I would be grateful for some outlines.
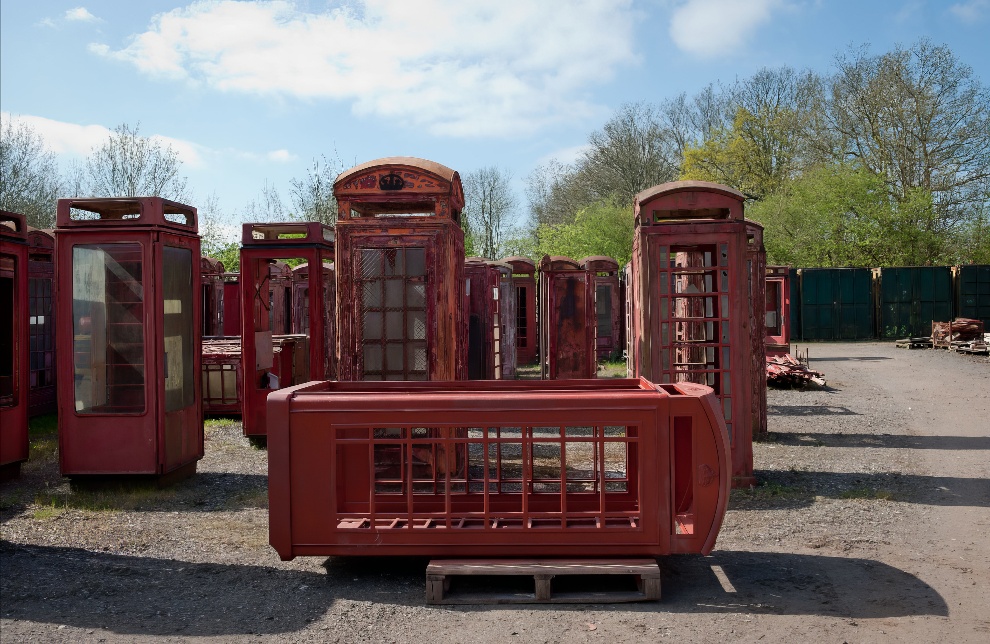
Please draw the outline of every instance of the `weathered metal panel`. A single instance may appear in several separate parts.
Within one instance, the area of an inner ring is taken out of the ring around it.
[[[59,456],[62,475],[147,474],[155,475],[192,470],[203,454],[201,387],[202,353],[201,341],[200,250],[196,208],[158,198],[62,199],[58,201],[56,240],[58,318],[56,331],[58,345],[67,349],[57,355],[60,372],[74,376],[59,379]]]
[[[508,263],[494,261],[489,263],[498,275],[498,298],[496,303],[498,311],[498,324],[496,332],[497,379],[514,379],[516,375],[517,362],[516,347],[516,329],[517,311],[516,290],[513,284],[513,269]]]
[[[0,373],[0,480],[16,477],[20,471],[20,463],[28,459],[29,358],[29,329],[27,324],[29,316],[28,277],[28,232],[25,217],[18,213],[0,210],[0,311]]]
[[[656,386],[644,380],[576,381],[472,381],[424,383],[314,383],[274,393],[269,400],[269,541],[284,561],[303,555],[539,556],[655,556],[673,553],[707,553],[712,549],[726,509],[731,472],[727,433],[711,389],[689,383]]]
[[[751,409],[752,434],[756,436],[767,434],[767,389],[765,380],[766,346],[765,304],[766,298],[766,253],[763,241],[763,226],[754,222],[747,222],[747,256],[749,315],[749,325],[751,348],[751,376],[750,380],[752,388]]]
[[[958,296],[957,303],[957,315],[964,318],[977,319],[983,321],[985,329],[990,329],[990,265],[962,265],[954,268],[954,272]]]
[[[805,268],[798,270],[800,285],[800,305],[801,339],[806,340],[858,340],[875,338],[875,308],[872,273],[868,268]]]
[[[931,335],[931,322],[952,320],[954,311],[951,268],[947,267],[884,267],[874,271],[879,285],[879,335],[883,340]]]
[[[201,269],[201,282],[200,293],[201,305],[203,313],[201,333],[203,337],[223,337],[223,325],[224,267],[221,261],[203,255],[200,259]]]
[[[498,309],[499,299],[500,274],[497,269],[489,264],[488,260],[471,257],[465,261],[465,308],[468,320],[467,334],[463,339],[467,345],[467,362],[468,380],[499,379],[502,375],[500,347],[501,321]]]

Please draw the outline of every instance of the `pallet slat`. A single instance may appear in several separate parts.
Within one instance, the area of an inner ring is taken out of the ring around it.
[[[657,563],[650,559],[590,559],[586,560],[441,560],[431,561],[427,568],[426,592],[428,604],[496,604],[519,603],[607,603],[660,600],[660,572]],[[476,592],[450,594],[450,583],[453,576],[533,576],[534,593]],[[602,591],[598,590],[558,592],[554,594],[552,581],[554,577],[572,575],[592,576],[607,575],[634,575],[638,591]]]

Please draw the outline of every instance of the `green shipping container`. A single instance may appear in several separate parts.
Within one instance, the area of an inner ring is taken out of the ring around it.
[[[990,265],[968,265],[955,268],[958,297],[957,313],[958,317],[982,320],[986,331],[990,331]]]
[[[816,268],[799,270],[800,284],[800,318],[801,340],[862,340],[875,338],[874,307],[872,272],[865,268]]]
[[[879,333],[881,339],[930,336],[932,321],[950,321],[953,317],[953,302],[952,273],[950,267],[890,267],[877,269],[879,285]]]

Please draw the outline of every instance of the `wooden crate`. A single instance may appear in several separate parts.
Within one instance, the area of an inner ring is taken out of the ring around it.
[[[609,603],[655,601],[660,600],[660,572],[656,561],[651,559],[589,559],[543,560],[532,559],[494,560],[432,560],[427,567],[426,593],[428,604],[499,604],[522,603]],[[518,592],[450,592],[451,578],[457,576],[532,576],[534,580],[534,593]],[[638,590],[603,590],[599,587],[555,593],[552,582],[554,577],[575,575],[595,577],[605,575],[622,575],[634,577]]]

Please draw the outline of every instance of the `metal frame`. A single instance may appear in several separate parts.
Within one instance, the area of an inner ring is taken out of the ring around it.
[[[498,270],[483,258],[471,257],[466,259],[464,271],[465,279],[465,309],[467,313],[467,335],[463,338],[467,345],[467,378],[473,380],[486,380],[501,379],[502,375],[500,292],[501,275]]]
[[[298,556],[375,555],[472,556],[646,556],[711,552],[725,512],[729,493],[730,463],[727,434],[711,389],[689,383],[656,386],[642,379],[590,381],[510,381],[313,383],[272,393],[269,399],[269,541],[284,561]]]
[[[499,324],[496,335],[496,340],[499,359],[498,369],[500,373],[496,378],[505,379],[514,379],[516,375],[517,362],[516,345],[516,305],[515,288],[513,284],[513,269],[509,264],[497,261],[492,261],[488,263],[498,274],[498,284],[499,294],[497,303],[499,315]]]
[[[4,308],[11,307],[3,315],[5,329],[0,344],[4,352],[9,351],[9,356],[4,356],[3,370],[0,374],[0,454],[0,480],[17,477],[20,472],[20,464],[28,459],[29,356],[28,229],[24,215],[0,210],[0,276],[5,284]]]
[[[58,379],[60,469],[63,475],[145,474],[152,475],[195,471],[196,462],[203,456],[201,373],[200,243],[196,208],[156,197],[61,199],[58,203],[55,234],[57,267],[58,346],[71,349],[58,352],[59,372],[77,376]],[[74,309],[77,298],[73,259],[75,246],[101,246],[107,256],[102,300],[93,300],[90,314]],[[170,318],[183,314],[183,299],[166,301],[165,259],[171,248],[190,253],[188,333],[165,337]],[[76,366],[94,363],[88,385]],[[180,407],[168,410],[168,392],[178,393]],[[77,388],[94,396],[88,409],[86,399],[77,400]],[[189,358],[188,370],[184,361],[168,358],[176,352]],[[106,341],[106,353],[95,353]],[[104,323],[93,317],[103,311]]]

